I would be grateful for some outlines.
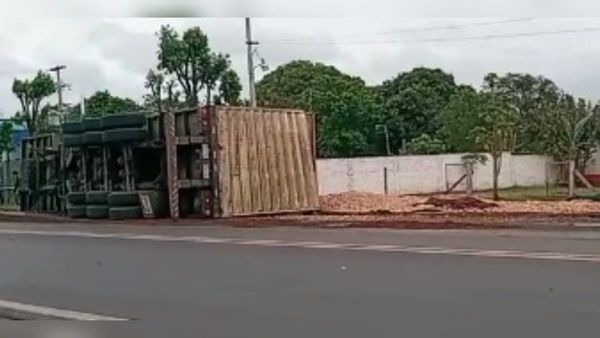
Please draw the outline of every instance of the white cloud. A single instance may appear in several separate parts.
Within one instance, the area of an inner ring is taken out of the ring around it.
[[[567,90],[594,100],[600,99],[600,78],[596,75],[600,69],[600,45],[596,43],[600,32],[469,41],[390,43],[357,43],[395,40],[402,41],[440,37],[444,38],[592,27],[600,27],[600,19],[568,19],[552,18],[498,25],[410,33],[378,34],[407,28],[452,25],[499,20],[491,18],[366,18],[348,19],[314,18],[258,18],[253,20],[255,38],[261,41],[259,51],[272,68],[295,59],[309,59],[329,63],[351,74],[361,76],[370,84],[376,84],[401,72],[417,66],[439,67],[454,74],[458,81],[478,86],[487,72],[526,72],[546,75]],[[140,100],[144,92],[143,84],[145,71],[156,64],[156,38],[154,34],[162,24],[168,23],[180,30],[198,24],[209,36],[213,49],[230,54],[234,68],[241,76],[245,87],[247,82],[243,18],[138,19],[134,18],[112,19],[79,18],[75,19],[7,19],[0,22],[0,112],[13,113],[19,104],[10,91],[13,78],[33,75],[37,69],[44,69],[56,64],[68,65],[63,78],[72,85],[72,91],[66,95],[67,101],[76,102],[81,94],[88,95],[97,90],[108,89],[117,94]],[[319,44],[275,44],[280,39],[302,39],[322,42]]]

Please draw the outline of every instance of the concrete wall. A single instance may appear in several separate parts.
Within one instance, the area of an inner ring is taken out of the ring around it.
[[[461,159],[465,154],[445,154],[443,155],[418,156],[373,157],[369,158],[319,159],[317,163],[319,190],[321,195],[354,191],[380,193],[384,193],[384,168],[387,168],[388,178],[388,191],[392,194],[413,194],[443,192],[464,174],[464,168],[451,165],[463,163]],[[545,156],[531,155],[512,155],[507,153],[503,155],[499,186],[505,188],[516,186],[533,186],[545,184],[545,168],[548,160]],[[491,157],[485,165],[476,165],[473,179],[473,183],[476,190],[492,189],[492,164]],[[466,186],[463,182],[457,190],[464,190]]]

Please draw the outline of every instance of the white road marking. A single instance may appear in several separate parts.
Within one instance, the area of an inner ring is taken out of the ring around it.
[[[7,230],[0,230],[0,235],[23,235],[65,237],[96,238],[106,238],[126,240],[140,240],[164,242],[178,242],[259,246],[266,247],[289,247],[311,249],[367,251],[376,252],[449,255],[497,258],[513,258],[587,262],[600,263],[600,254],[545,252],[510,250],[495,250],[464,248],[454,248],[419,246],[389,245],[323,242],[313,241],[285,241],[281,240],[226,238],[199,236],[179,236],[121,233],[98,233],[73,231],[65,232],[55,231],[19,230]]]
[[[14,311],[29,314],[58,319],[81,321],[127,321],[130,319],[119,318],[75,311],[27,304],[4,300],[0,300],[0,308]]]

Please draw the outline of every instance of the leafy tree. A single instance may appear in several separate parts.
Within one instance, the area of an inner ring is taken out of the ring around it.
[[[514,107],[499,98],[493,91],[489,93],[481,93],[482,97],[482,103],[480,107],[477,126],[472,129],[473,139],[479,148],[490,154],[492,158],[493,180],[493,196],[494,200],[499,200],[498,189],[498,181],[501,170],[503,152],[510,150],[514,137],[515,119],[515,111]]]
[[[226,103],[230,105],[238,105],[240,101],[240,97],[242,88],[238,74],[234,70],[230,69],[222,74],[220,83],[219,92],[220,98]]]
[[[446,152],[446,146],[443,141],[437,138],[432,137],[426,134],[422,134],[422,135],[414,139],[406,145],[406,150],[408,154],[417,154],[421,155],[432,154],[440,154]]]
[[[518,128],[515,129],[514,139],[510,149],[515,151],[529,153],[543,153],[545,146],[543,139],[546,132],[547,113],[548,113],[547,107],[555,105],[559,100],[562,95],[562,91],[558,88],[554,82],[542,76],[533,76],[529,74],[511,73],[501,76],[494,73],[490,73],[485,77],[484,84],[484,90],[493,90],[500,97],[512,105],[515,109]]]
[[[474,152],[479,151],[478,146],[471,131],[481,124],[479,112],[483,105],[483,96],[470,86],[461,86],[453,96],[448,104],[444,109],[441,115],[442,126],[440,131],[440,135],[445,142],[449,151],[458,152]]]
[[[158,112],[162,112],[163,104],[162,106],[163,96],[162,98],[163,87],[165,80],[163,74],[152,69],[150,69],[146,75],[145,88],[150,90],[150,94],[145,95],[145,105],[155,107],[158,109]]]
[[[0,127],[0,156],[6,155],[5,167],[4,178],[4,185],[7,186],[10,184],[10,161],[11,163],[10,155],[13,150],[14,152],[13,133],[14,129],[13,127],[13,123],[8,121],[4,121]]]
[[[186,105],[195,106],[199,103],[199,92],[204,89],[206,93],[206,103],[211,104],[212,92],[230,66],[229,55],[211,52],[208,37],[199,27],[193,27],[187,30],[181,35],[171,26],[162,26],[157,35],[159,40],[158,49],[158,69],[175,78],[179,84],[185,97]]]
[[[128,98],[124,98],[112,95],[107,89],[103,91],[98,91],[91,96],[85,99],[85,112],[86,116],[95,117],[139,111],[141,108],[136,102]],[[80,111],[80,104],[74,107],[74,111]]]
[[[317,117],[317,140],[319,155],[327,157],[366,155],[374,153],[373,145],[374,143],[377,107],[373,91],[365,85],[364,81],[359,78],[346,75],[335,68],[321,63],[313,63],[309,61],[294,61],[279,67],[274,71],[266,75],[257,85],[257,91],[258,101],[261,106],[295,108],[315,112]]]
[[[390,80],[386,81],[377,88],[383,113],[382,122],[387,124],[390,131],[390,141],[393,149],[399,149],[404,140],[411,140],[423,134],[434,135],[438,133],[441,126],[440,116],[446,106],[457,90],[457,86],[452,75],[444,72],[440,69],[416,68],[408,72],[402,73]]]
[[[17,117],[25,122],[30,134],[34,135],[38,132],[37,127],[40,122],[40,108],[43,100],[54,93],[56,89],[55,84],[51,76],[47,73],[39,71],[35,77],[31,80],[27,79],[23,80],[15,79],[12,86],[12,91],[19,100],[21,105],[21,111],[17,113]]]

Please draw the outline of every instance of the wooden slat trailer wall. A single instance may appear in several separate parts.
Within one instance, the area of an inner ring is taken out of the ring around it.
[[[318,192],[315,157],[314,118],[312,114],[296,110],[268,109],[260,108],[214,107],[216,150],[216,168],[215,173],[218,187],[216,193],[220,210],[215,214],[224,217],[318,210]]]

